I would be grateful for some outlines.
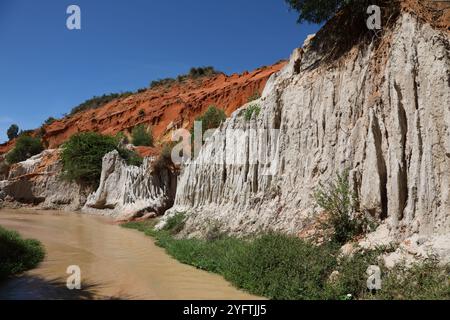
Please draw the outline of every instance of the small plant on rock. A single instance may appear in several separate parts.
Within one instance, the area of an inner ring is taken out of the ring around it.
[[[324,224],[325,229],[332,230],[333,234],[331,240],[340,244],[344,244],[356,236],[362,233],[364,229],[363,223],[354,218],[354,215],[357,211],[358,200],[356,195],[351,189],[349,183],[349,173],[347,169],[341,174],[337,174],[336,180],[325,186],[321,184],[314,196],[317,203],[321,208],[325,210],[328,215],[328,220]]]
[[[247,108],[245,112],[244,117],[246,121],[250,121],[254,113],[257,117],[260,114],[261,110],[260,106],[257,104],[252,104]]]

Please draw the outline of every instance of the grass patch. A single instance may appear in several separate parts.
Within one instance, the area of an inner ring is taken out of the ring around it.
[[[0,279],[3,279],[11,275],[17,274],[34,268],[44,259],[45,253],[44,249],[38,240],[23,240],[17,232],[7,230],[1,227],[0,228]]]
[[[409,269],[399,267],[389,271],[380,264],[377,257],[388,249],[382,248],[375,250],[356,253],[351,257],[339,259],[339,246],[330,242],[321,246],[316,246],[298,238],[277,234],[269,234],[250,239],[238,239],[223,235],[205,240],[197,239],[178,239],[174,237],[184,226],[185,218],[183,214],[178,214],[170,219],[162,231],[154,231],[155,221],[126,223],[124,227],[138,230],[155,239],[157,245],[163,248],[178,261],[201,269],[219,274],[238,288],[245,290],[251,293],[272,299],[299,300],[348,300],[349,293],[355,299],[450,299],[449,268],[439,266],[434,262],[427,262]],[[383,272],[383,290],[373,294],[367,290],[367,268],[371,265],[381,265]],[[339,273],[336,280],[331,281],[330,276],[335,270]]]

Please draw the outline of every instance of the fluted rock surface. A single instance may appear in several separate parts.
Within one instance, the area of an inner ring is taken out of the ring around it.
[[[168,170],[163,170],[156,172],[152,167],[152,158],[145,158],[142,167],[128,166],[124,160],[120,157],[118,151],[114,151],[104,156],[103,160],[101,177],[99,186],[96,192],[90,195],[83,209],[83,212],[112,216],[118,220],[126,220],[140,217],[147,213],[161,214],[173,205],[174,196],[176,187],[176,177]]]
[[[362,48],[356,47],[334,63],[320,63],[321,56],[309,44],[295,51],[288,65],[268,81],[262,98],[258,103],[262,111],[248,122],[244,116],[246,106],[239,110],[207,141],[196,162],[185,167],[179,181],[175,205],[166,216],[182,210],[188,214],[185,232],[191,235],[204,234],[212,224],[227,232],[242,234],[273,230],[296,234],[311,223],[321,210],[314,205],[313,192],[320,182],[327,182],[345,169],[349,169],[353,188],[358,193],[362,208],[381,221],[387,236],[402,240],[417,233],[423,236],[449,235],[450,228],[450,37],[447,31],[434,28],[414,15],[404,11],[392,28],[386,32],[379,44]]]

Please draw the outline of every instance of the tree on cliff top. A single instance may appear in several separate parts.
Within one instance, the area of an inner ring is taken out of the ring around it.
[[[9,140],[10,140],[14,139],[18,137],[19,129],[19,128],[16,124],[12,124],[7,131],[7,135]]]
[[[293,9],[299,12],[299,16],[298,21],[300,23],[304,22],[319,23],[329,20],[336,12],[345,6],[356,1],[354,0],[285,0],[286,3]]]

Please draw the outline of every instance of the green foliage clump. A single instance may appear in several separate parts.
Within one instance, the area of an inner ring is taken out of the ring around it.
[[[137,153],[135,151],[120,147],[117,147],[116,149],[121,157],[121,158],[125,160],[128,165],[136,166],[138,167],[142,165],[143,163],[143,158]]]
[[[192,68],[190,69],[189,73],[180,75],[176,78],[167,78],[156,80],[151,82],[150,88],[154,88],[163,86],[168,87],[172,86],[174,84],[183,82],[189,79],[198,79],[204,77],[209,77],[221,73],[211,66],[206,66],[208,67],[204,67]]]
[[[58,120],[53,117],[49,117],[48,119],[44,121],[44,125],[48,126],[49,125],[50,125],[56,121]]]
[[[185,213],[182,213],[178,212],[173,216],[168,219],[166,224],[163,229],[163,230],[168,232],[173,235],[180,233],[184,227],[186,218]]]
[[[13,124],[8,128],[7,133],[7,135],[9,140],[12,140],[18,137],[19,129],[18,125],[14,124]]]
[[[35,240],[23,240],[18,233],[13,231],[10,231],[0,227],[0,279],[3,279],[11,275],[17,274],[34,268],[44,259],[45,252],[41,244]]]
[[[9,164],[12,164],[24,161],[35,155],[41,153],[44,149],[40,139],[25,135],[21,135],[17,140],[14,149],[9,152],[6,156],[6,159]]]
[[[319,24],[330,19],[335,13],[345,6],[358,1],[353,0],[291,0],[284,0],[291,8],[299,13],[298,23],[309,22]]]
[[[261,110],[260,106],[257,104],[253,104],[249,106],[245,111],[244,117],[246,121],[250,121],[254,113],[257,117],[260,114]]]
[[[335,249],[330,245],[317,246],[294,237],[276,234],[268,234],[257,238],[236,251],[238,255],[232,260],[224,273],[225,278],[241,288],[248,290],[253,293],[273,299],[289,299],[300,300],[323,299],[324,290],[329,276],[336,265]]]
[[[385,270],[385,275],[383,278],[383,288],[376,294],[374,298],[384,300],[450,300],[450,265],[443,266],[433,259],[429,259],[423,263],[414,265],[410,267],[400,264],[390,270]]]
[[[123,93],[117,93],[105,94],[101,96],[95,96],[92,98],[73,108],[70,113],[69,115],[73,115],[80,112],[92,109],[96,109],[101,107],[114,100],[122,98],[125,98],[133,94],[132,92],[125,92]]]
[[[128,164],[139,165],[142,161],[137,154],[132,151],[126,150],[118,146],[118,141],[115,137],[107,136],[91,132],[86,133],[80,133],[73,136],[63,145],[63,150],[61,154],[61,158],[63,165],[63,173],[64,177],[71,181],[89,185],[97,185],[101,175],[103,156],[116,149]]]
[[[201,116],[195,119],[196,122],[201,122],[202,124],[202,133],[205,133],[205,131],[218,128],[226,119],[227,118],[225,112],[221,109],[220,109],[215,106],[210,106],[206,112]],[[194,130],[194,126],[191,131],[193,134]]]
[[[132,141],[133,145],[138,146],[153,146],[154,144],[154,140],[151,129],[150,129],[143,125],[137,125],[132,131]]]
[[[351,189],[349,183],[349,172],[345,170],[343,174],[337,174],[336,181],[331,182],[326,186],[321,185],[315,193],[314,196],[317,203],[321,208],[325,210],[328,215],[328,220],[325,224],[325,226],[333,231],[332,240],[333,241],[340,244],[344,244],[364,231],[366,221],[359,221],[352,216],[357,212],[358,200],[356,195]]]

